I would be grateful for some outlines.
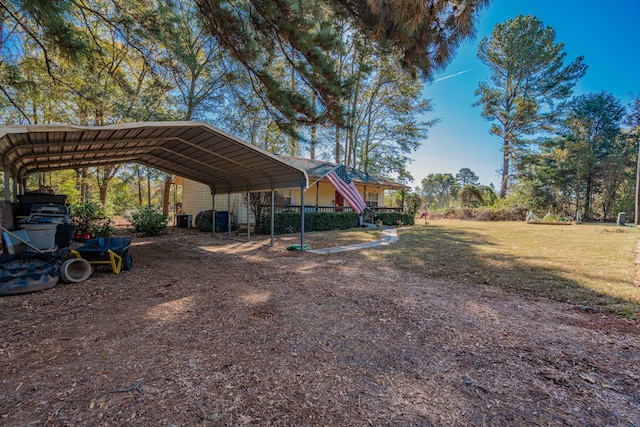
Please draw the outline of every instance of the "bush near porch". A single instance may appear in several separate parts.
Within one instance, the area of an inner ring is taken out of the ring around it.
[[[394,226],[400,221],[405,225],[415,225],[415,219],[413,215],[408,214],[396,212],[382,212],[376,214],[376,219],[382,221],[383,225]]]
[[[357,214],[353,212],[305,212],[305,232],[319,231],[340,230],[354,228],[360,226],[360,222]],[[281,212],[274,215],[274,234],[283,234],[287,233],[300,232],[300,212]],[[403,224],[410,225],[414,225],[414,219],[411,215],[393,212],[391,213],[381,213],[377,214],[376,219],[380,219],[384,225],[397,225],[397,220],[401,220]],[[271,230],[270,227],[270,219],[269,215],[263,215],[261,230],[254,231],[258,234],[269,234]]]
[[[328,212],[305,212],[305,232],[316,231],[325,231],[339,229],[347,229],[359,226],[358,216],[353,212],[336,213]],[[300,212],[281,212],[274,215],[274,234],[283,234],[295,232],[300,232]],[[256,234],[268,234],[271,232],[269,215],[264,215],[263,217],[261,230],[256,230]]]

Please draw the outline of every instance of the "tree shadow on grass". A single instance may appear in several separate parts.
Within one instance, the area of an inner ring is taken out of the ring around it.
[[[584,283],[591,282],[620,282],[620,278],[609,277],[598,271],[581,271],[576,275],[575,269],[564,268],[560,265],[541,266],[538,257],[549,256],[548,249],[539,255],[534,247],[525,252],[502,250],[499,247],[502,243],[472,229],[431,226],[429,227],[413,227],[403,231],[399,242],[370,255],[380,262],[430,278],[451,280],[468,285],[484,284],[498,287],[507,291],[529,296],[543,297],[562,302],[568,302],[587,307],[596,307],[600,309],[612,311],[630,318],[640,319],[640,304],[636,301],[592,289]]]

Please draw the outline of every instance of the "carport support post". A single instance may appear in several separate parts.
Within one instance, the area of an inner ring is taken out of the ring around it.
[[[212,195],[212,235],[215,239],[215,192],[213,192]]]
[[[247,242],[250,242],[250,192],[247,192]]]
[[[272,188],[271,193],[271,216],[270,221],[271,219],[271,227],[270,225],[271,232],[271,247],[275,246],[274,245],[274,214],[275,216],[274,209],[274,204],[275,206],[274,200],[275,196],[275,192]]]
[[[227,203],[228,211],[227,209],[228,214],[227,216],[228,222],[227,226],[228,234],[228,239],[231,239],[231,202],[230,198],[231,194],[227,194],[228,204]]]
[[[302,253],[304,250],[304,235],[305,223],[304,219],[305,215],[304,210],[304,202],[305,186],[304,179],[301,183],[301,210],[300,208],[301,216],[301,238],[300,249]]]
[[[10,198],[10,183],[8,171],[4,170],[4,200],[9,202]]]

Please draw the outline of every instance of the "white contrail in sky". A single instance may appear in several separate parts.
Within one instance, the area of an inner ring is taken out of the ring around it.
[[[468,69],[452,74],[436,79],[431,83],[433,83],[455,77],[473,70],[474,69]]]

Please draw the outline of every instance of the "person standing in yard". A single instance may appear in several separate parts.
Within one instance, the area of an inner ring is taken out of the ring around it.
[[[429,204],[425,204],[424,206],[424,210],[422,213],[420,218],[424,218],[424,222],[426,226],[427,225],[429,224],[427,220],[427,219],[429,215],[428,210]]]

